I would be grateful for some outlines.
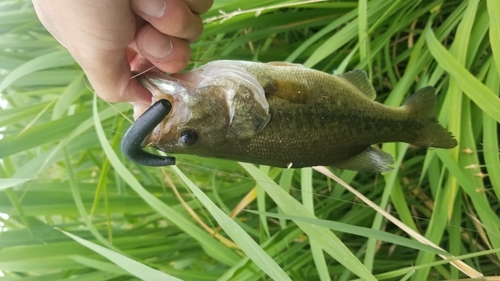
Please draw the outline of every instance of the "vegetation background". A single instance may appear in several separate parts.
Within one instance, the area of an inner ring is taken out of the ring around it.
[[[331,73],[340,73],[356,68],[365,69],[379,94],[376,100],[397,107],[414,91],[426,85],[434,85],[438,91],[438,118],[457,138],[459,146],[451,151],[412,147],[405,144],[384,144],[382,148],[396,157],[395,169],[387,174],[360,173],[323,168],[286,170],[214,159],[180,156],[176,167],[150,168],[138,166],[125,159],[120,150],[120,140],[131,122],[131,107],[126,104],[108,104],[95,98],[81,70],[66,51],[42,28],[28,0],[2,0],[0,4],[0,134],[0,208],[2,227],[0,234],[0,268],[5,280],[294,280],[452,280],[468,278],[479,280],[500,280],[500,170],[498,141],[500,64],[500,0],[365,0],[353,1],[217,0],[205,19],[205,34],[193,45],[192,68],[216,59],[295,62]],[[349,191],[334,179],[333,173],[354,188]],[[364,202],[363,193],[375,206]]]

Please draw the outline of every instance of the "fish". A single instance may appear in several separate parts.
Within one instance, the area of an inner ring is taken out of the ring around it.
[[[289,62],[272,62],[266,63],[231,60],[217,60],[185,73],[171,75],[149,72],[138,77],[139,83],[152,93],[152,105],[164,100],[171,106],[158,124],[142,141],[142,146],[148,146],[170,154],[187,154],[287,168],[298,168],[316,166],[331,166],[335,168],[367,172],[386,172],[392,169],[393,157],[373,145],[391,142],[404,142],[418,146],[449,149],[458,145],[452,134],[439,124],[435,116],[436,106],[435,88],[428,86],[416,91],[401,107],[390,107],[375,101],[376,93],[363,70],[358,69],[342,74],[334,75]]]

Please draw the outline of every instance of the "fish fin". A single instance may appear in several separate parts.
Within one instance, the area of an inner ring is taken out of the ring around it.
[[[265,93],[269,95],[273,95],[283,99],[289,102],[299,104],[305,104],[309,96],[307,89],[303,89],[304,87],[303,85],[292,80],[283,81],[279,81],[270,77],[266,77],[261,79],[261,85],[264,89]]]
[[[411,116],[420,122],[422,122],[422,126],[415,135],[415,139],[409,142],[415,145],[426,147],[449,148],[456,147],[457,143],[452,134],[449,132],[439,124],[435,117],[436,103],[435,88],[428,86],[419,90],[410,97],[402,107],[410,112]]]
[[[252,138],[266,126],[270,119],[270,115],[268,111],[267,101],[265,106],[254,98],[253,89],[240,85],[236,92],[232,102],[232,106],[234,109],[233,117],[229,124],[226,139],[230,141],[233,140],[247,140]]]
[[[260,77],[259,83],[260,83],[266,93],[267,94],[276,96],[281,98],[289,102],[294,103],[301,104],[305,104],[308,98],[308,89],[303,84],[299,82],[293,77],[290,79],[275,79],[272,75],[268,76],[259,75]],[[305,66],[301,64],[279,61],[277,61],[264,63],[271,67],[286,67],[301,68],[305,68]]]
[[[366,74],[363,70],[359,69],[356,69],[349,72],[343,73],[345,74],[338,75],[338,77],[347,80],[350,84],[356,88],[370,99],[373,100],[376,98],[376,93]]]
[[[337,168],[357,171],[370,172],[385,172],[390,171],[394,168],[387,166],[394,163],[393,157],[388,153],[376,148],[371,147],[367,147],[365,150],[349,159],[335,166]]]

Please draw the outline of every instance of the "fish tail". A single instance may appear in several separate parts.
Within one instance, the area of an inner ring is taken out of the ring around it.
[[[409,142],[415,145],[426,147],[448,148],[452,148],[456,146],[458,142],[454,139],[453,135],[440,125],[435,117],[436,103],[435,89],[431,86],[427,86],[414,93],[403,106],[405,108],[410,111],[410,113],[420,124],[419,128],[415,135],[414,140]]]

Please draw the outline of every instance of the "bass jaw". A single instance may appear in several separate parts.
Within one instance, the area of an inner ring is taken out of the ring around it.
[[[122,151],[127,158],[137,164],[156,167],[163,166],[175,165],[175,157],[163,156],[150,153],[143,150],[142,144],[146,138],[151,132],[170,112],[172,108],[172,104],[166,99],[161,99],[156,102],[139,117],[126,132],[122,141],[121,146]]]

